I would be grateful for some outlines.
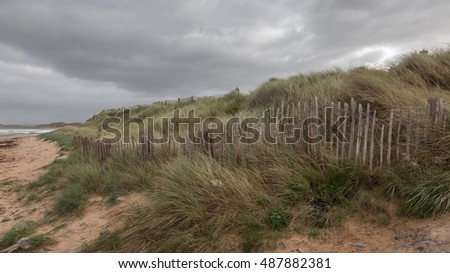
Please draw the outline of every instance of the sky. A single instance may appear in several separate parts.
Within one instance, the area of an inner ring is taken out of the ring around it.
[[[251,92],[267,79],[335,68],[347,69],[360,65],[379,65],[412,51],[447,47],[450,42],[450,0],[383,0],[371,1],[349,0],[283,0],[279,1],[259,0],[151,0],[44,0],[36,1],[14,0],[0,0],[0,124],[34,124],[61,121],[72,122],[85,120],[104,109],[122,107],[181,97],[218,95],[229,92],[237,86],[244,92]]]

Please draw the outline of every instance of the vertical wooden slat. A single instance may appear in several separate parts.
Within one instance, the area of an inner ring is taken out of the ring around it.
[[[283,128],[285,133],[284,132],[283,140],[283,144],[285,144],[286,137],[290,135],[290,130],[292,127],[288,124],[287,126],[284,121],[282,126],[285,128]],[[289,118],[290,116],[290,105],[287,105],[286,110],[286,117]]]
[[[362,161],[363,165],[365,165],[367,161],[367,157],[368,139],[369,128],[370,118],[370,105],[371,104],[367,103],[366,112],[366,117],[365,126],[364,137],[363,152],[363,156]]]
[[[82,138],[81,143],[83,155],[84,158],[86,158],[86,151],[85,142],[85,138]]]
[[[410,152],[411,134],[411,123],[412,121],[411,106],[409,106],[408,111],[407,124],[406,141],[406,156],[409,161],[410,158]]]
[[[375,132],[376,114],[376,110],[374,110],[373,115],[372,122],[372,126],[370,144],[370,151],[369,166],[369,170],[372,171],[373,169],[374,148],[375,140]]]
[[[354,98],[351,98],[351,123],[350,134],[349,153],[349,159],[351,159],[353,155],[353,150],[355,134],[355,128],[356,116],[355,118],[356,112],[356,104]]]
[[[279,137],[280,123],[280,113],[281,115],[282,117],[282,110],[281,113],[280,112],[280,108],[277,108],[276,115],[276,117],[275,136],[277,140],[277,144],[279,144]]]
[[[301,108],[301,104],[300,101],[298,101],[297,106],[298,110],[297,108],[298,113],[297,111],[298,120],[297,123],[297,128],[301,128],[301,133],[303,133],[302,120]],[[300,138],[301,137],[300,141],[298,143],[299,150],[301,153],[301,149],[303,142],[303,138],[301,134]]]
[[[291,107],[292,111],[291,109],[292,113],[292,117],[295,118],[295,104],[296,103],[292,102]]]
[[[318,118],[319,116],[319,108],[318,97],[316,96],[314,97],[315,109],[315,117]]]
[[[436,125],[436,121],[438,110],[437,99],[430,99],[428,100],[429,106],[429,117],[432,122]]]
[[[240,164],[242,164],[241,157],[241,151],[239,139],[240,136],[239,133],[237,126],[235,126],[233,132],[234,130],[234,136],[235,134],[233,145],[235,147],[236,155],[236,162]]]
[[[387,156],[387,164],[389,168],[391,165],[391,156],[392,140],[393,118],[394,120],[394,111],[392,108],[390,111],[389,125],[388,132],[388,139]]]
[[[322,114],[322,121],[324,122],[324,126],[323,131],[326,135],[329,134],[330,127],[329,124],[327,113],[327,100],[324,98],[322,101],[322,110],[320,114],[318,115]],[[321,150],[321,155],[324,156],[327,154],[327,145],[328,145],[326,141],[327,140],[325,137],[321,143],[320,152]]]
[[[293,101],[291,105],[291,110],[292,124],[291,129],[292,127],[292,134],[293,136],[295,132],[294,131],[295,126],[296,128],[295,123],[296,125],[295,118],[296,118],[295,115],[296,114],[295,111],[295,104]]]
[[[442,131],[446,132],[445,131],[446,127],[447,111],[447,102],[441,99],[441,118],[439,124],[440,128],[442,128]]]
[[[100,143],[102,150],[102,161],[106,160],[107,157],[106,152],[106,145],[102,142],[100,142]]]
[[[316,95],[314,98],[314,106],[315,108],[314,117],[319,118],[319,110],[320,112],[318,98]],[[320,143],[314,145],[314,152],[317,153],[320,148],[320,146],[319,148]],[[318,133],[318,129],[316,126],[315,131],[315,132],[316,137],[319,132]]]
[[[309,108],[307,103],[305,102],[304,101],[304,105],[303,109],[305,118],[309,118],[310,116]],[[309,137],[308,138],[308,143],[306,143],[307,151],[307,153],[311,153],[311,143],[309,141]],[[303,128],[306,130],[306,134],[309,136],[310,135],[310,126],[305,127],[307,128]]]
[[[399,115],[398,126],[396,142],[396,153],[397,161],[400,157],[400,143],[401,129],[403,116],[402,114],[402,110],[400,110]]]
[[[333,136],[333,132],[331,130],[332,126],[334,122],[334,102],[331,102],[330,108],[331,106],[331,111],[330,118],[328,126],[329,126],[330,138],[331,142],[330,143],[330,153],[332,156],[333,152],[333,143],[334,141]]]
[[[331,128],[330,124],[330,120],[329,113],[327,113],[327,105],[325,100],[322,102],[324,103],[322,107],[323,107],[323,119],[324,123],[323,124],[324,126],[324,130],[323,130],[326,136],[328,136],[330,133]],[[322,147],[322,152],[323,154],[327,154],[328,153],[327,148],[327,143],[325,143]],[[325,140],[327,140],[326,138]]]
[[[440,97],[437,101],[437,110],[438,108],[437,117],[437,122],[436,126],[438,127],[442,126],[442,120],[443,114],[442,116],[443,110],[443,101]]]
[[[421,117],[420,108],[416,110],[416,118],[415,127],[416,125],[415,132],[415,153],[417,153],[419,149],[420,137],[420,131]]]
[[[381,127],[380,145],[380,170],[383,166],[384,146],[384,124],[382,124]]]
[[[423,140],[425,144],[429,141],[427,140],[428,134],[429,119],[430,115],[430,103],[428,103],[427,107],[426,107],[424,115],[424,119],[423,124],[424,136]]]
[[[341,102],[339,101],[337,106],[337,110],[336,119],[338,119],[341,115]],[[340,140],[338,139],[336,139],[336,157],[338,160],[339,156],[339,146]]]
[[[344,103],[344,116],[345,118],[343,126],[343,134],[346,139],[347,137],[347,128],[348,110],[348,104],[346,103]],[[345,159],[345,151],[347,143],[345,141],[342,143],[341,152],[341,156],[343,162]]]
[[[447,121],[448,113],[446,112],[444,113],[443,122],[443,131],[446,132]]]
[[[104,156],[105,156],[104,160],[108,159],[109,155],[108,153],[108,149],[109,145],[105,143],[103,143],[104,149]]]
[[[438,125],[439,116],[440,110],[440,100],[438,99],[436,99],[434,100],[435,104],[434,120],[434,124],[436,128]]]
[[[361,103],[358,106],[358,125],[356,149],[355,157],[355,161],[358,162],[360,158],[359,159],[360,153],[361,144],[362,134],[362,112],[363,112]]]
[[[307,107],[307,103],[305,102],[303,102],[303,107],[304,117],[305,119],[308,118],[309,112],[307,109],[308,109]]]
[[[316,116],[315,113],[316,112],[314,108],[314,106],[313,99],[310,100],[309,111],[309,115],[310,117],[314,117]],[[310,144],[311,148],[311,152],[315,157],[317,152],[317,148],[316,144]],[[315,137],[317,134],[317,128],[318,127],[314,126],[311,131],[311,135]]]

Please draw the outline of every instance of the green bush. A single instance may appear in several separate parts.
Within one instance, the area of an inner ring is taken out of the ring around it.
[[[432,217],[438,214],[444,213],[448,211],[450,207],[450,190],[449,179],[447,182],[439,181],[439,178],[436,180],[409,186],[406,190],[406,200],[402,206],[402,211],[406,214],[421,218]]]
[[[292,219],[292,215],[288,212],[282,209],[276,209],[278,210],[271,211],[267,216],[266,222],[268,227],[273,230],[279,231],[286,228],[288,226]]]
[[[84,204],[87,198],[87,195],[84,188],[79,184],[73,184],[63,192],[62,196],[58,198],[55,204],[54,211],[57,215],[64,215],[69,214],[75,212],[81,212],[84,206]]]

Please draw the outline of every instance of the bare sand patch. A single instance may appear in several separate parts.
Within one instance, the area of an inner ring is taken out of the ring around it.
[[[305,234],[295,234],[289,235],[277,242],[275,252],[288,252],[325,253],[329,252],[348,253],[411,253],[415,252],[436,253],[450,252],[450,213],[433,219],[414,219],[403,217],[396,217],[388,226],[381,226],[371,223],[364,222],[359,219],[353,218],[348,219],[342,227],[322,231],[319,235],[313,236],[309,236]]]
[[[46,171],[41,168],[53,162],[58,157],[60,150],[56,143],[42,140],[35,136],[28,136],[26,137],[18,137],[2,138],[1,141],[12,140],[15,144],[14,146],[7,148],[0,148],[0,158],[3,158],[0,162],[0,181],[8,179],[15,179],[28,182],[33,181]]]
[[[68,219],[62,219],[50,225],[46,225],[39,229],[38,233],[49,233],[54,242],[51,246],[44,248],[37,249],[36,252],[54,252],[58,253],[67,252],[78,252],[83,245],[96,239],[103,234],[111,232],[123,226],[126,217],[126,213],[132,208],[144,204],[148,202],[143,194],[137,193],[132,193],[120,198],[122,201],[113,205],[108,203],[105,198],[99,196],[91,197],[86,208],[84,213],[79,217],[75,217]],[[61,226],[62,228],[54,230],[56,226]]]

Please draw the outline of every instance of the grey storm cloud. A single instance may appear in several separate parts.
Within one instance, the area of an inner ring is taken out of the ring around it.
[[[336,67],[348,68],[355,65],[376,64],[411,50],[446,46],[450,39],[449,1],[361,1],[357,0],[299,1],[244,1],[217,0],[205,1],[139,1],[100,0],[92,1],[44,0],[40,1],[4,0],[0,2],[0,123],[32,123],[62,120],[81,121],[104,108],[118,107],[180,97],[222,94],[238,86],[245,91],[252,90],[269,77],[281,77],[299,73]]]

